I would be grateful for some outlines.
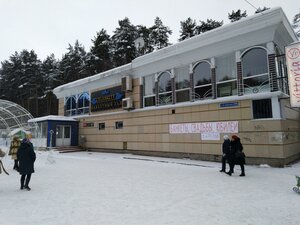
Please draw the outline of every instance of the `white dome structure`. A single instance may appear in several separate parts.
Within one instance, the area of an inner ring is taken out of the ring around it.
[[[33,116],[25,109],[19,105],[15,103],[5,100],[0,99],[0,133],[2,137],[9,136],[7,135],[13,131],[13,130],[21,128],[28,131],[33,131],[34,134],[34,132],[37,127],[36,123],[28,123],[28,120],[33,118]]]

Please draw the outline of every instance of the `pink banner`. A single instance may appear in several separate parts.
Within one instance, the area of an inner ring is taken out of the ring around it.
[[[169,133],[173,134],[188,133],[238,133],[238,121],[223,121],[221,122],[212,122],[194,123],[174,124],[170,124],[169,127]]]

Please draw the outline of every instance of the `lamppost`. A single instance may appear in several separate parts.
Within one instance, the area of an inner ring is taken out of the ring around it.
[[[50,135],[50,151],[52,148],[53,135],[54,131],[52,129],[49,131]]]

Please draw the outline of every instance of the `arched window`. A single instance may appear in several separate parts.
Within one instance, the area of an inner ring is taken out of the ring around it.
[[[257,48],[257,47],[249,50],[245,52],[242,56],[242,69],[244,88],[244,93],[246,94],[262,92],[270,91],[269,79],[268,72],[268,59],[266,50],[262,48]]]
[[[89,109],[90,97],[88,93],[89,92],[85,92],[83,93],[79,96],[78,103],[78,109],[77,114],[85,114],[89,112]]]
[[[82,93],[70,96],[65,98],[65,115],[67,116],[71,116],[81,114],[85,114],[89,113],[90,103],[90,97],[88,92],[84,92]]]
[[[194,68],[193,72],[194,90],[194,99],[203,99],[212,97],[212,93],[211,74],[211,67],[209,63],[205,62],[199,62]]]
[[[76,98],[75,96],[71,96],[71,97],[66,98],[66,116],[71,116],[76,114]]]
[[[167,71],[160,74],[158,80],[158,91],[159,103],[160,105],[167,104],[171,104],[172,102],[172,88],[170,72],[167,72]]]

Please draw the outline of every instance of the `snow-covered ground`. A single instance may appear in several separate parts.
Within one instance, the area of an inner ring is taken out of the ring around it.
[[[292,187],[296,185],[295,174],[300,175],[300,163],[284,168],[272,168],[265,166],[246,166],[246,177],[239,177],[240,169],[237,167],[232,177],[219,172],[220,163],[178,159],[173,159],[117,154],[84,152],[63,154],[38,151],[35,166],[36,171],[32,176],[31,185],[32,191],[19,190],[19,174],[12,169],[13,162],[8,155],[2,160],[10,175],[0,174],[0,225],[164,225],[168,224],[177,225],[292,225],[300,224],[300,195],[292,191]]]

